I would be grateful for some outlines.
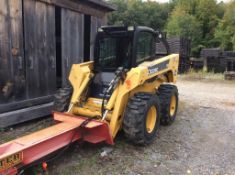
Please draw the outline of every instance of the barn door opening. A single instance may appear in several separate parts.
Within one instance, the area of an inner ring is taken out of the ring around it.
[[[85,15],[84,18],[84,61],[89,61],[90,59],[90,48],[91,32],[91,16],[89,15]]]
[[[55,9],[55,26],[56,32],[55,30],[56,34],[56,84],[57,88],[61,88],[62,86],[62,55],[61,48],[62,50],[61,33],[61,8],[56,6]]]

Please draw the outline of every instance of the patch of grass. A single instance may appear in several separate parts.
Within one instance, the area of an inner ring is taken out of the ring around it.
[[[209,71],[203,70],[197,70],[197,71],[193,69],[190,69],[189,71],[179,76],[182,78],[188,80],[186,79],[190,80],[194,80],[192,79],[199,80],[205,79],[218,80],[224,80],[224,74],[222,73],[216,73],[213,71],[207,72]]]
[[[9,134],[5,135],[1,134],[1,136],[0,143],[4,143],[12,140],[16,138],[15,137],[11,135],[7,135]]]

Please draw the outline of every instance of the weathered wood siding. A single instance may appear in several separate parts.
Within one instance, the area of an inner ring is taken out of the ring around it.
[[[107,7],[102,8],[98,8],[88,1],[50,0],[0,0],[0,128],[8,126],[47,115],[51,113],[53,96],[56,90],[56,86],[60,87],[61,75],[62,71],[62,87],[68,83],[68,77],[70,70],[72,64],[80,63],[84,61],[84,42],[86,38],[84,38],[84,14],[91,16],[91,21],[89,21],[91,29],[87,33],[92,46],[86,50],[91,52],[91,59],[93,59],[93,54],[95,37],[98,27],[105,24],[105,15],[108,10]],[[59,10],[59,17],[56,16],[55,9]],[[56,36],[56,29],[59,31]],[[56,43],[59,45],[57,48]],[[58,83],[55,81],[58,79]]]
[[[0,3],[0,104],[8,103],[13,101],[17,101],[25,97],[25,69],[24,65],[23,36],[22,13],[22,1],[18,0],[1,0]]]
[[[62,31],[61,29],[62,45],[62,70],[63,78],[62,83],[64,87],[68,82],[68,78],[70,70],[72,64],[81,63],[83,60],[83,35],[84,15],[67,9],[62,9],[61,18],[61,25]]]
[[[27,90],[29,98],[33,98],[41,96],[49,95],[54,93],[56,89],[56,69],[55,65],[56,61],[55,46],[55,12],[54,7],[41,2],[30,0],[24,0],[24,24],[25,46],[26,74]]]

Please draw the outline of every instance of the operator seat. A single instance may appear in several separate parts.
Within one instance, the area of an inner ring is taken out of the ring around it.
[[[91,84],[90,92],[90,96],[94,98],[103,98],[105,92],[109,87],[109,83],[114,79],[115,75],[115,73],[113,72],[98,72],[100,73],[96,73]],[[106,97],[110,97],[111,94],[106,94]]]

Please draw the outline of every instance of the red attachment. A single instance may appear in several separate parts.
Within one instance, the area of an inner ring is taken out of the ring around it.
[[[53,115],[55,120],[60,122],[58,124],[31,134],[11,141],[0,146],[0,161],[4,160],[15,155],[19,157],[22,156],[20,163],[11,167],[7,168],[7,170],[0,171],[0,175],[14,175],[17,173],[17,169],[32,163],[64,147],[74,141],[83,140],[94,144],[102,142],[113,145],[114,143],[110,131],[109,127],[107,123],[95,120],[90,121],[85,127],[79,127],[87,118],[73,115],[55,112]]]

